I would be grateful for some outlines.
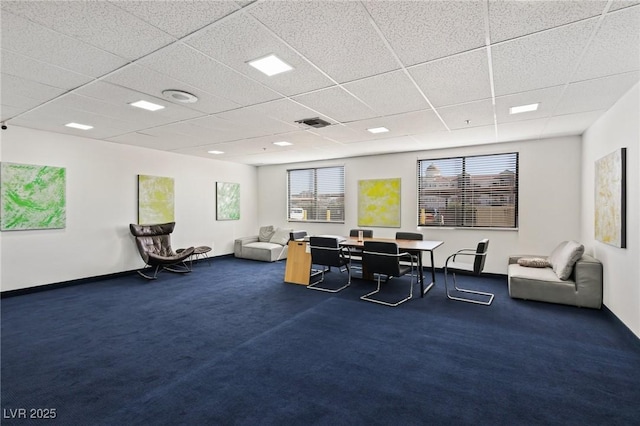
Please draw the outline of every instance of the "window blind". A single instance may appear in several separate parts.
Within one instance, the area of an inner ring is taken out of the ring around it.
[[[418,207],[417,218],[418,226],[461,227],[516,228],[518,224],[518,153],[501,154],[418,160],[417,168],[418,188]]]
[[[344,222],[344,166],[288,170],[288,221]]]

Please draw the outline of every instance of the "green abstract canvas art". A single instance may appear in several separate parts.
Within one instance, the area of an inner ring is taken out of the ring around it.
[[[138,224],[155,224],[166,223],[175,221],[174,210],[174,178],[143,175],[138,175]]]
[[[240,185],[236,183],[217,182],[216,191],[216,199],[217,203],[216,216],[217,220],[240,220]]]
[[[1,224],[0,229],[4,231],[10,230],[55,229],[65,228],[66,222],[66,169],[59,167],[8,163],[2,162],[1,166],[0,179],[1,205],[0,212]]]
[[[400,203],[400,190],[401,178],[391,178],[389,179],[382,179],[362,180],[358,181],[358,226],[400,227],[401,216]]]

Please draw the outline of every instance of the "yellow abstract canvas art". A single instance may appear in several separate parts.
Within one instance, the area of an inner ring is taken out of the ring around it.
[[[362,180],[358,181],[358,226],[400,227],[401,217],[401,178],[391,178],[389,179],[382,179]]]
[[[622,148],[596,161],[595,170],[595,238],[601,242],[622,248],[626,248],[626,148]]]
[[[143,175],[138,175],[138,224],[155,224],[166,223],[175,221],[174,212],[174,178]]]

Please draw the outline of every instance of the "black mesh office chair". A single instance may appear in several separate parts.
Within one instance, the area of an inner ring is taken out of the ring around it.
[[[455,253],[449,256],[445,262],[444,269],[445,286],[447,297],[452,300],[460,301],[484,305],[491,305],[495,294],[462,288],[457,287],[456,276],[456,272],[463,272],[478,275],[483,271],[484,267],[489,243],[489,239],[483,239],[478,244],[476,249],[469,248],[459,250]],[[480,300],[456,296],[452,296],[449,290],[447,276],[450,271],[453,276],[454,289],[458,292],[480,295],[484,298],[488,297],[488,300]],[[474,256],[473,263],[467,263],[456,261],[456,256]]]
[[[334,293],[340,291],[350,285],[351,281],[350,263],[351,261],[349,251],[346,247],[340,247],[338,237],[332,237],[312,236],[308,238],[311,254],[311,261],[312,265],[317,265],[322,267],[316,275],[320,276],[319,280],[310,283],[306,288]],[[345,268],[349,279],[346,284],[338,288],[323,287],[318,284],[324,283],[326,268],[337,267],[341,273]]]
[[[416,261],[415,257],[406,252],[400,253],[398,246],[395,242],[365,241],[363,252],[363,269],[368,273],[377,275],[377,290],[360,297],[363,300],[381,304],[388,306],[397,306],[406,301],[412,298],[414,280],[413,280]],[[384,281],[386,284],[392,277],[400,277],[410,272],[411,279],[408,297],[396,302],[391,302],[378,298],[371,297],[381,292],[382,276],[386,277]],[[401,260],[409,261],[410,265],[402,264]]]

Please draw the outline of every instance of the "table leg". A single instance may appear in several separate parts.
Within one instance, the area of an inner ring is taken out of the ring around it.
[[[419,278],[421,286],[421,298],[435,285],[435,268],[433,250],[429,251],[430,255],[431,267],[431,272],[432,280],[430,284],[429,284],[425,290],[424,285],[424,278],[422,274],[422,267],[423,269],[422,260],[422,256],[419,257],[419,264],[420,274]]]

